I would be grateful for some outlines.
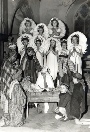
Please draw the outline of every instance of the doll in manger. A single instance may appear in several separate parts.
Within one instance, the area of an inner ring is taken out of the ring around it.
[[[67,45],[69,52],[69,59],[74,63],[75,67],[75,71],[81,74],[82,74],[82,59],[83,55],[86,51],[87,47],[87,40],[86,36],[82,33],[78,31],[73,33],[68,37],[67,44]]]
[[[44,68],[40,71],[42,72],[39,72],[38,77],[36,83],[37,84],[31,84],[31,88],[32,87],[34,91],[40,92],[44,92],[51,91],[55,89],[54,86],[53,80],[50,74],[50,71],[48,67],[42,67]],[[40,104],[35,103],[36,106],[38,110],[38,113],[42,113],[43,111],[43,106],[44,108],[44,113],[47,113],[49,109],[49,104],[47,103],[38,103]]]

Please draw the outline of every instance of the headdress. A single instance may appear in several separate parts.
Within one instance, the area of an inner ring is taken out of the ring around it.
[[[69,58],[68,57],[68,55],[59,55],[59,57]]]
[[[35,45],[37,41],[40,41],[42,44],[43,40],[43,39],[37,36],[34,41]]]
[[[21,41],[21,42],[25,40],[27,40],[29,43],[29,37],[27,36],[22,36]]]
[[[41,27],[44,31],[44,25],[39,25],[38,27],[38,31]]]
[[[16,44],[14,43],[9,43],[9,49],[13,49],[12,50],[16,49]]]
[[[66,86],[69,90],[69,83],[68,85],[65,81],[65,83],[61,83],[60,87],[61,86],[63,85]]]
[[[68,40],[65,39],[61,40],[61,43],[67,43],[67,41]]]
[[[75,73],[71,74],[74,75],[72,76],[80,80],[82,79],[82,75],[79,73]]]
[[[53,25],[53,21],[56,21],[57,23],[57,28],[59,26],[59,22],[58,18],[55,17],[51,19],[51,25]]]

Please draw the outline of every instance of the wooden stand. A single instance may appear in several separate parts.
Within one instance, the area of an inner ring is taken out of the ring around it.
[[[27,110],[26,115],[28,119],[29,114],[29,110],[28,105],[29,102],[38,103],[43,102],[41,103],[55,102],[59,102],[59,91],[52,91],[48,92],[32,92],[34,93],[27,92]]]

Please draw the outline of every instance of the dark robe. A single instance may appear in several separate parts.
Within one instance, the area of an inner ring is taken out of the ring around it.
[[[68,92],[66,93],[60,93],[59,98],[60,98],[58,106],[61,107],[65,108],[68,116],[70,113],[70,106],[71,96]]]
[[[35,85],[38,75],[38,71],[39,73],[42,69],[42,68],[37,58],[36,59],[36,55],[35,57],[34,55],[32,59],[28,59],[28,58],[24,56],[21,63],[21,67],[23,67],[23,65],[25,58],[27,59],[26,62],[24,72],[24,77],[30,76],[30,80],[32,84],[33,82]]]
[[[74,87],[73,92],[71,98],[70,110],[70,114],[74,117],[78,119],[82,118],[81,117],[81,114],[85,112],[85,93],[83,89],[83,87],[81,83],[76,83],[78,84],[74,84]]]

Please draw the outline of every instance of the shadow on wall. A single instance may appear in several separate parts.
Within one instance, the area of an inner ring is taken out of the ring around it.
[[[23,19],[27,17],[34,20],[36,23],[36,25],[39,21],[40,20],[39,15],[40,1],[39,0],[35,1],[37,0],[21,0],[21,2],[16,8],[15,12],[13,16],[11,27],[10,31],[10,35],[13,34],[14,35],[18,35],[19,29],[20,24]]]

